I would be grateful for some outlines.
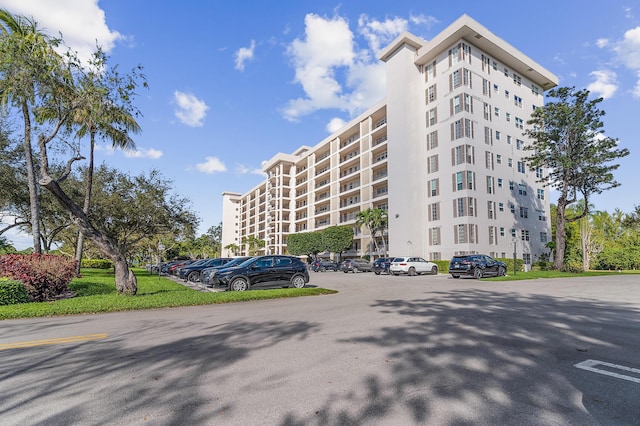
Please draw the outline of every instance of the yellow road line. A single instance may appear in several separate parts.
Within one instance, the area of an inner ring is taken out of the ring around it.
[[[56,338],[50,339],[21,342],[2,344],[0,344],[0,350],[31,347],[46,345],[52,345],[57,344],[79,342],[96,340],[105,338],[109,335],[105,334],[91,334],[89,335],[77,336],[73,336],[61,338]]]

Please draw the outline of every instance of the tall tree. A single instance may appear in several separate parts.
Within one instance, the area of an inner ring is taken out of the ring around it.
[[[134,77],[130,75],[122,75],[118,72],[117,67],[107,67],[107,58],[99,47],[90,62],[87,73],[80,76],[79,83],[84,96],[82,104],[75,110],[72,119],[68,122],[68,126],[78,126],[75,136],[79,138],[89,136],[89,144],[88,165],[86,172],[83,211],[86,215],[89,211],[93,184],[94,162],[94,154],[96,137],[110,141],[113,148],[131,150],[135,148],[135,144],[130,134],[142,131],[135,118],[139,113],[133,106],[129,97],[117,97],[112,91],[131,85],[135,85]],[[76,257],[78,268],[78,273],[81,264],[84,241],[84,234],[79,231],[77,240]]]
[[[388,222],[388,216],[386,210],[369,208],[357,213],[356,218],[356,226],[361,227],[359,228],[366,227],[374,245],[377,253],[379,252],[379,246],[377,240],[377,234],[380,233],[383,241],[384,253],[386,256],[386,242],[384,236],[384,230],[386,229]]]
[[[341,226],[335,225],[327,228],[322,231],[322,242],[326,249],[332,253],[336,253],[340,256],[345,251],[351,248],[353,244],[353,229],[349,226]]]
[[[611,163],[616,160],[629,154],[628,148],[618,149],[618,140],[604,135],[602,118],[606,113],[597,107],[603,98],[589,100],[589,91],[572,88],[560,88],[548,91],[548,98],[557,98],[534,111],[527,123],[529,127],[524,132],[533,142],[525,148],[532,152],[525,160],[532,171],[548,170],[548,176],[541,178],[540,182],[559,191],[560,195],[557,203],[556,230],[555,236],[556,240],[554,268],[563,269],[566,244],[566,223],[577,221],[589,214],[590,197],[620,185],[612,174],[620,165]],[[582,209],[573,215],[567,215],[567,207],[579,201],[582,200]]]
[[[60,57],[52,50],[60,44],[60,40],[48,37],[39,30],[36,22],[21,16],[14,16],[4,9],[0,9],[0,101],[3,107],[9,104],[19,110],[22,116],[24,132],[23,137],[23,147],[25,155],[25,166],[27,174],[30,202],[30,220],[34,253],[41,253],[39,203],[36,167],[32,143],[32,130],[35,122],[34,111],[43,106],[41,101],[51,86],[60,79]]]
[[[0,92],[3,100],[11,100],[13,106],[22,110],[25,130],[25,152],[31,153],[31,113],[34,113],[34,122],[38,124],[37,139],[40,178],[37,182],[49,191],[68,212],[72,221],[114,265],[117,293],[132,295],[137,293],[137,282],[124,254],[119,250],[115,242],[97,229],[83,210],[62,188],[61,183],[70,175],[74,162],[85,159],[80,154],[79,146],[72,145],[62,136],[76,110],[82,106],[85,99],[79,82],[85,71],[74,53],[69,51],[64,55],[57,54],[54,49],[58,44],[57,40],[48,39],[38,31],[35,24],[23,26],[29,31],[15,31],[13,24],[6,24],[0,34]],[[127,85],[120,81],[109,81],[113,86],[109,93],[114,94],[115,102],[125,102],[134,98],[138,80],[134,76]],[[63,174],[55,174],[49,167],[49,149],[58,154],[63,152],[69,154]],[[23,18],[14,18],[3,10],[1,16],[3,22],[30,22]],[[34,238],[34,245],[40,248],[39,239]],[[39,41],[35,46],[33,40]],[[37,204],[37,193],[34,199]]]

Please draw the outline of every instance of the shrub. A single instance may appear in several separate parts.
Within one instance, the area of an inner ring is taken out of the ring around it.
[[[67,285],[76,275],[76,261],[63,256],[43,255],[39,254],[27,255],[12,254],[10,255],[0,256],[0,276],[5,276],[23,283],[28,293],[30,300],[39,302],[40,301],[52,300],[68,291]]]
[[[109,260],[103,259],[83,259],[82,258],[81,267],[85,268],[102,269],[109,269],[113,267],[113,262]]]
[[[0,277],[0,305],[8,305],[21,303],[25,303],[29,301],[28,293],[23,283],[19,281],[6,278]]]

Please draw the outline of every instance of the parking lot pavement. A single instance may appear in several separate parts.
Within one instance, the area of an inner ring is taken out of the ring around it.
[[[500,282],[452,278],[445,274],[413,277],[327,272],[312,274],[310,285],[339,290],[331,295],[104,314],[4,321],[0,343],[101,334],[107,336],[91,342],[55,344],[2,351],[0,410],[4,424],[66,424],[319,425],[510,424],[640,425],[640,383],[629,378],[640,378],[640,281],[637,276],[620,276]]]

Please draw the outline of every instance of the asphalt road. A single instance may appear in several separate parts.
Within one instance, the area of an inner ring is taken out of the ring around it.
[[[5,425],[370,425],[640,425],[640,276],[593,277],[496,283],[439,276],[400,277],[327,272],[312,274],[311,284],[340,290],[333,295],[195,307],[42,319],[0,321],[0,424]]]

